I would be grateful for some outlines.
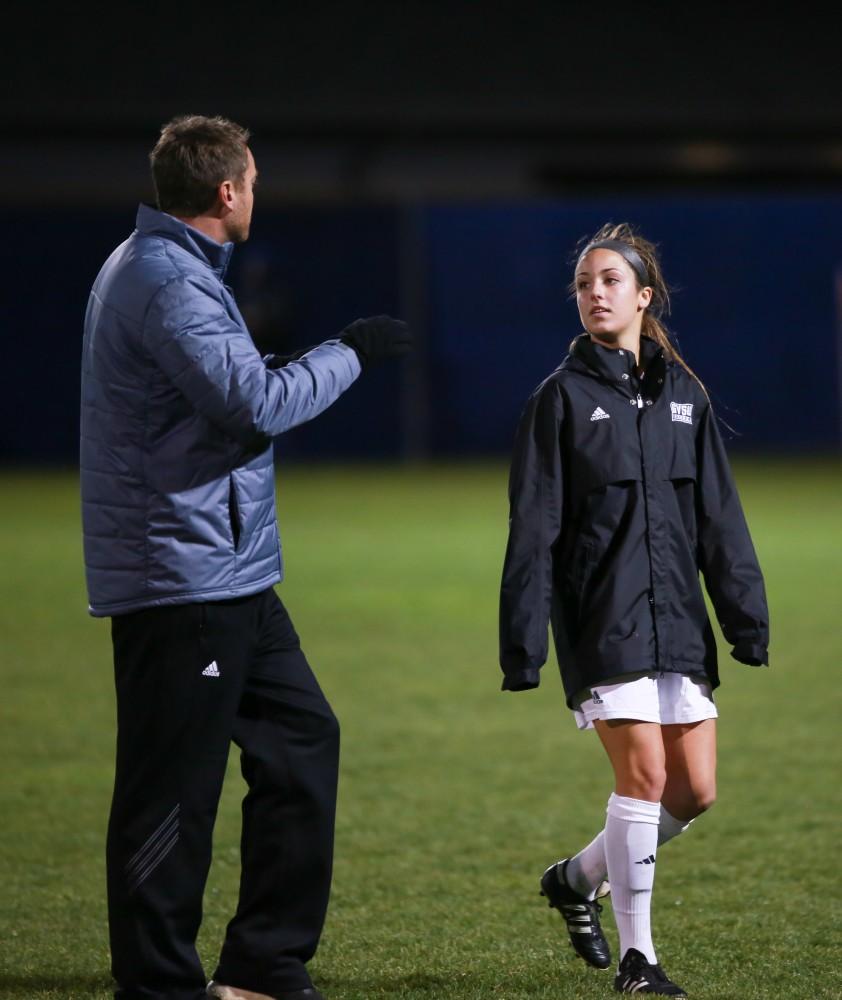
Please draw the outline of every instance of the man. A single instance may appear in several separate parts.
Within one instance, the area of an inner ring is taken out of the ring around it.
[[[223,276],[234,245],[248,237],[257,171],[245,129],[225,119],[190,116],[168,122],[150,156],[159,209],[140,205],[135,232],[106,261],[91,290],[85,321],[82,374],[81,479],[86,574],[92,615],[112,617],[118,724],[115,786],[107,839],[107,878],[112,968],[120,1000],[195,1000],[206,995],[205,978],[195,948],[215,816],[231,739],[240,747],[248,793],[243,803],[241,894],[207,995],[230,1000],[320,1000],[304,966],[315,952],[326,912],[331,873],[338,756],[338,725],[307,663],[289,616],[272,588],[283,576],[274,502],[272,437],[321,413],[353,383],[366,363],[407,353],[411,340],[405,324],[384,316],[355,321],[338,336],[293,359],[259,357]]]

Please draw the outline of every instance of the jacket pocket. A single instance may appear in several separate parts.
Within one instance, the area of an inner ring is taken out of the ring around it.
[[[696,489],[696,482],[694,476],[683,476],[673,475],[667,482],[666,489],[671,491],[671,498],[675,505],[674,509],[669,512],[669,520],[675,525],[676,531],[683,527],[683,535],[695,560],[697,544]]]
[[[576,576],[574,583],[576,591],[579,595],[583,595],[592,574],[596,561],[596,544],[592,539],[584,543],[580,556],[577,561]]]
[[[568,612],[572,616],[570,620],[571,626],[576,626],[582,620],[587,604],[586,591],[592,578],[595,566],[597,564],[596,543],[593,539],[588,539],[572,551],[569,568],[564,582],[565,602]]]
[[[242,530],[241,514],[237,498],[236,490],[233,476],[229,476],[228,512],[232,538],[235,551],[239,546]]]

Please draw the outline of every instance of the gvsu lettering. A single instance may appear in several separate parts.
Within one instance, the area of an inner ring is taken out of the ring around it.
[[[671,417],[673,422],[680,422],[688,424],[692,424],[692,416],[693,404],[689,403],[684,403],[670,402]]]

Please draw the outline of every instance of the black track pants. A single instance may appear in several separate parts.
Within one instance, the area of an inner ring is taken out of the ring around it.
[[[112,618],[118,726],[115,786],[107,839],[108,902],[112,964],[119,1000],[200,1000],[207,982],[194,946],[202,915],[202,898],[211,859],[212,832],[231,740],[241,748],[242,771],[249,789],[243,802],[242,867],[239,906],[228,927],[215,980],[270,995],[311,986],[304,964],[314,954],[324,922],[331,876],[339,743],[338,724],[305,658],[289,616],[272,589],[232,601],[154,608]]]

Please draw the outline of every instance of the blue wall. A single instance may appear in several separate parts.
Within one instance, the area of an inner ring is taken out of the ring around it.
[[[13,239],[0,250],[9,285],[2,320],[5,355],[0,371],[0,460],[8,463],[41,462],[77,463],[78,443],[79,371],[83,317],[90,287],[103,261],[134,227],[134,207],[124,212],[55,212],[11,216]],[[257,214],[249,242],[236,250],[228,276],[245,314],[255,318],[253,333],[260,346],[283,353],[336,336],[347,323],[360,316],[399,312],[395,213],[389,209],[334,208]],[[280,437],[278,451],[289,456],[342,457],[346,455],[386,457],[400,452],[400,424],[387,418],[399,409],[400,383],[387,370],[372,370],[364,383],[360,381],[317,421]],[[264,326],[276,332],[267,336]]]
[[[410,293],[426,333],[428,439],[433,455],[506,454],[526,395],[558,363],[579,327],[574,303],[567,298],[571,252],[578,239],[608,220],[633,222],[660,244],[668,281],[675,287],[671,323],[685,357],[707,385],[722,417],[739,433],[729,442],[732,450],[837,451],[841,439],[834,276],[842,261],[842,197],[706,196],[611,198],[511,204],[437,205],[423,209],[412,236],[418,266],[400,272],[407,257],[400,212],[387,206],[257,211],[251,241],[236,251],[230,277],[261,346],[285,350],[327,339],[356,317],[383,312],[401,316]],[[1,367],[0,461],[76,463],[80,331],[88,289],[103,259],[133,228],[133,210],[11,214],[11,237],[1,250],[7,283],[2,319],[4,356]],[[401,454],[405,374],[397,365],[373,369],[320,419],[279,439],[279,453],[292,457],[387,457]]]
[[[830,450],[839,447],[839,378],[834,276],[842,261],[842,198],[709,197],[610,199],[485,207],[436,207],[429,218],[430,302],[437,382],[435,444],[444,451],[494,450],[511,440],[513,420],[532,388],[560,362],[572,337],[580,331],[575,303],[567,298],[572,252],[580,236],[594,232],[604,221],[630,221],[660,245],[667,280],[675,289],[669,326],[677,336],[683,356],[707,385],[719,413],[738,434],[729,441],[731,449]]]

